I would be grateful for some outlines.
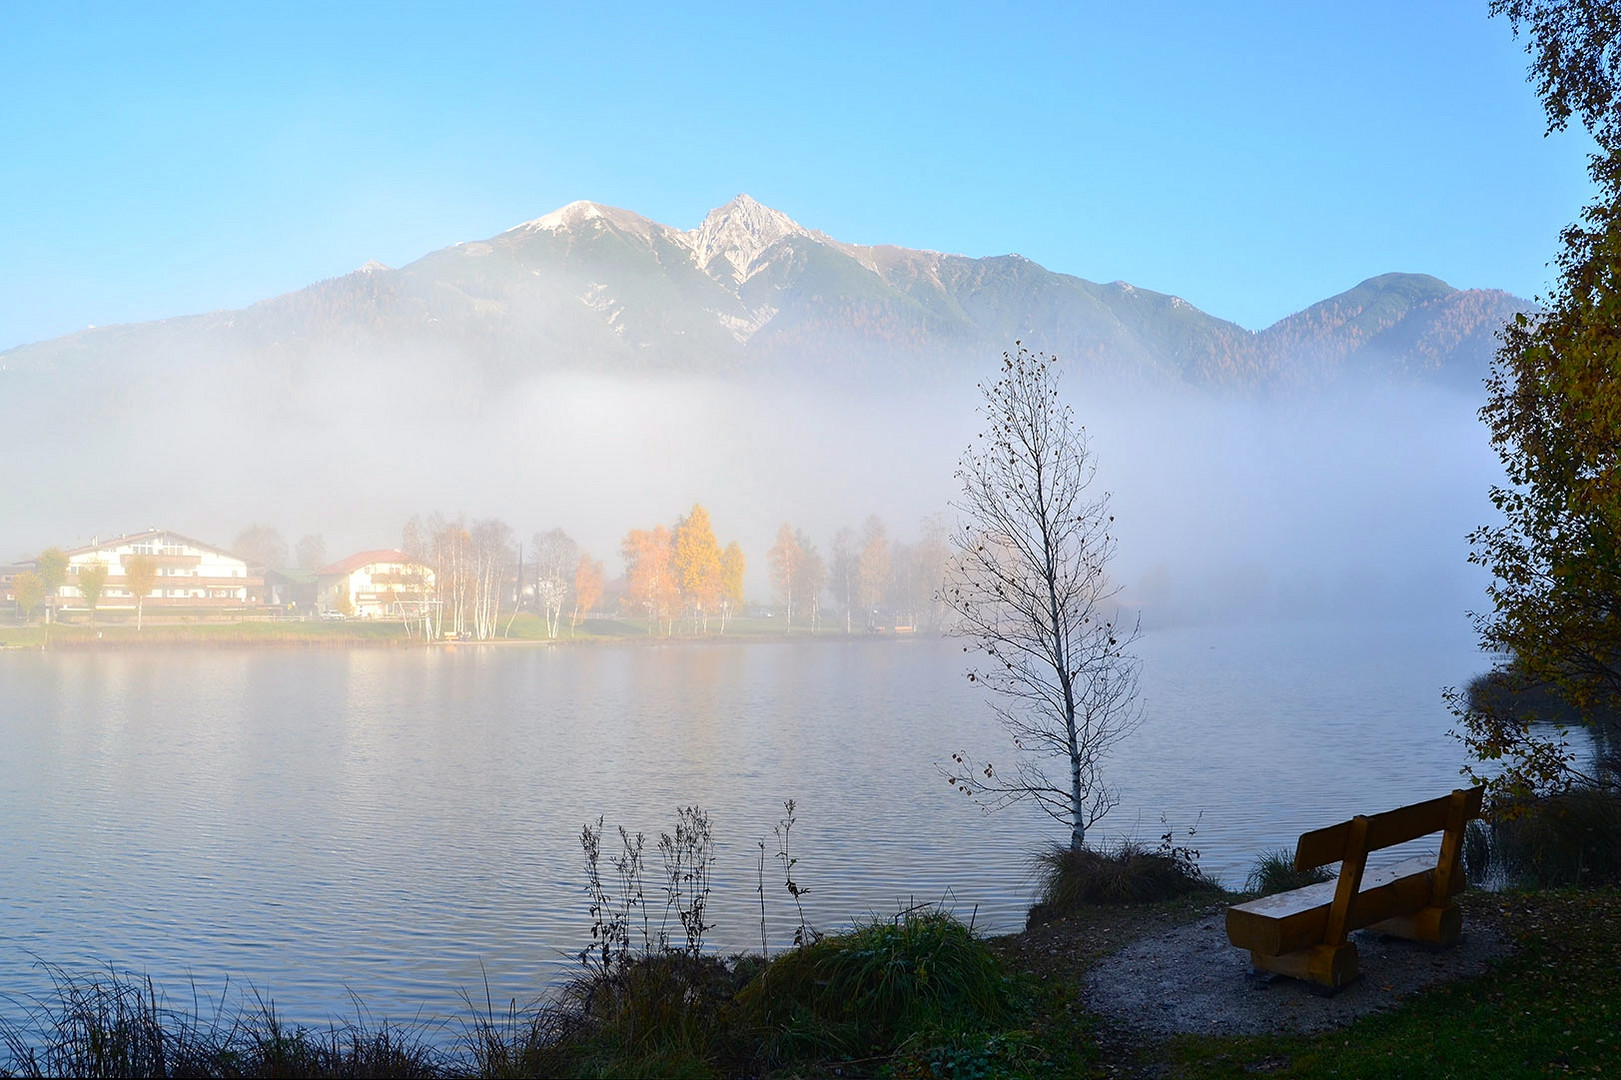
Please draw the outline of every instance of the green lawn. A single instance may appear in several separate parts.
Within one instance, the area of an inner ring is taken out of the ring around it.
[[[0,624],[0,647],[38,647],[47,641],[51,648],[132,645],[198,644],[347,644],[407,641],[403,627],[397,623],[243,620],[230,622],[148,623],[139,630],[132,624],[99,625],[94,627],[84,623],[21,626]]]
[[[95,645],[240,644],[365,644],[410,641],[400,623],[359,620],[305,621],[244,618],[232,621],[185,622],[149,621],[139,631],[119,613],[91,627],[80,615],[73,622],[52,624],[48,629],[50,647],[84,647]],[[592,617],[570,627],[565,617],[556,639],[559,644],[593,642],[782,640],[807,642],[843,638],[842,626],[821,628],[815,635],[803,627],[795,627],[792,634],[784,635],[781,620],[762,618],[730,618],[722,634],[719,619],[710,619],[707,630],[695,632],[689,623],[679,621],[672,632],[661,626],[653,633],[644,619]],[[501,618],[496,639],[535,642],[549,640],[544,620],[536,613],[526,612]],[[28,625],[0,624],[0,647],[38,647],[46,640],[47,628],[38,622]]]
[[[646,619],[594,616],[571,627],[566,616],[562,621],[556,638],[557,642],[619,640],[688,641],[751,639],[815,640],[843,638],[842,623],[824,625],[814,633],[807,627],[795,626],[791,634],[784,634],[782,620],[769,618],[730,618],[726,622],[723,634],[719,618],[710,618],[706,629],[695,630],[687,619],[678,621],[672,630],[662,625],[653,630]],[[546,640],[548,636],[544,620],[536,613],[524,612],[513,618],[504,616],[500,624],[500,637],[521,640]]]

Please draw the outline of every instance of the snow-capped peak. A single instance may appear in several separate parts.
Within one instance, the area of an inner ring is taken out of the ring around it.
[[[752,265],[764,250],[785,237],[796,235],[809,236],[810,232],[779,211],[762,205],[746,194],[741,194],[725,205],[711,211],[699,228],[687,234],[699,266],[707,269],[717,258],[724,258],[730,265],[734,280],[743,281],[750,277]]]
[[[572,236],[577,234],[607,230],[651,244],[662,237],[684,246],[688,244],[687,235],[625,209],[587,201],[575,201],[541,217],[514,227],[504,235],[548,232]]]
[[[576,227],[592,219],[605,217],[605,207],[593,202],[582,200],[577,200],[538,218],[518,225],[512,231],[557,231]]]
[[[389,271],[391,268],[377,260],[371,259],[357,269],[356,273],[371,274]]]

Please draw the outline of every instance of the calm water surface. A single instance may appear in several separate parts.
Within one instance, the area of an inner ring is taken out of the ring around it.
[[[424,650],[200,650],[0,654],[0,993],[24,997],[49,985],[36,961],[149,973],[175,997],[250,983],[297,1021],[352,1014],[351,989],[378,1018],[459,1014],[461,992],[527,1001],[557,979],[589,937],[578,832],[596,817],[656,836],[682,804],[710,808],[718,844],[713,940],[724,949],[760,947],[757,859],[789,797],[799,805],[793,843],[812,921],[825,928],[911,900],[946,900],[993,932],[1017,929],[1031,894],[1028,852],[1065,834],[1029,810],[986,815],[945,785],[935,765],[957,749],[1009,757],[953,642],[911,641]],[[1259,850],[1288,845],[1306,828],[1444,793],[1457,784],[1460,753],[1438,690],[1486,667],[1463,625],[1226,627],[1153,632],[1141,641],[1146,721],[1111,771],[1123,797],[1106,830],[1158,841],[1162,816],[1182,830],[1195,823],[1204,868],[1235,884]],[[781,948],[795,920],[767,865],[768,938]]]

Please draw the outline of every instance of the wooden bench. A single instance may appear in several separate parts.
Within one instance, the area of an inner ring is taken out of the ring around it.
[[[1347,936],[1360,928],[1437,945],[1451,945],[1461,935],[1462,912],[1452,900],[1465,886],[1461,855],[1465,824],[1480,813],[1482,789],[1477,787],[1372,816],[1357,815],[1349,821],[1301,835],[1293,864],[1298,873],[1338,861],[1342,865],[1337,879],[1229,907],[1225,921],[1231,944],[1250,950],[1253,968],[1307,980],[1329,994],[1358,978],[1357,950]],[[1367,854],[1443,830],[1439,857],[1422,856],[1366,871]]]

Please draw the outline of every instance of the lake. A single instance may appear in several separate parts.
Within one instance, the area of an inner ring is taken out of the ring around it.
[[[825,928],[913,901],[943,901],[990,932],[1017,930],[1031,897],[1030,852],[1067,834],[1027,807],[986,815],[947,786],[936,766],[960,748],[1006,763],[1011,757],[981,693],[966,681],[960,643],[934,640],[827,640],[793,643],[319,650],[228,649],[0,653],[0,990],[16,998],[50,986],[37,962],[148,973],[176,999],[251,984],[292,1020],[353,1016],[350,990],[379,1018],[445,1017],[462,1011],[460,993],[526,1002],[562,976],[590,935],[579,830],[598,816],[656,838],[683,804],[709,808],[718,845],[711,940],[722,949],[760,948],[759,841],[774,855],[783,799],[798,803],[791,841],[811,923]],[[1441,794],[1458,785],[1462,756],[1439,692],[1486,668],[1463,619],[1449,624],[1255,625],[1152,631],[1139,642],[1145,721],[1109,770],[1122,799],[1100,831],[1157,842],[1166,821],[1183,843],[1192,825],[1204,870],[1237,885],[1259,851],[1290,845],[1303,829]],[[767,937],[781,949],[797,922],[773,859],[767,861]]]

